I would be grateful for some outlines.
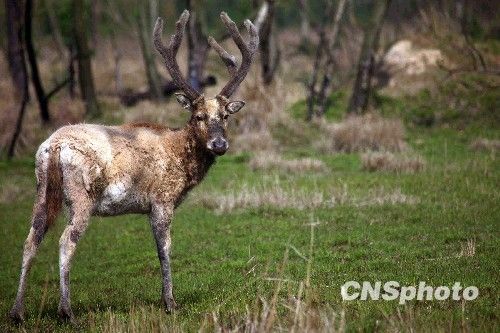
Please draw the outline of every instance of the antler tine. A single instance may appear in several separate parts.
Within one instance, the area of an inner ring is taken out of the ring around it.
[[[237,69],[237,65],[236,58],[235,56],[228,53],[213,37],[209,37],[208,40],[210,46],[216,51],[228,68],[229,74],[233,77],[236,73]]]
[[[172,35],[168,46],[164,45],[161,37],[163,29],[163,19],[158,18],[155,25],[153,33],[153,41],[156,49],[160,53],[169,72],[175,84],[193,101],[194,101],[202,95],[187,83],[181,72],[176,60],[176,55],[181,44],[186,24],[187,24],[190,15],[188,10],[184,10],[176,24],[175,33]]]
[[[209,43],[216,51],[222,59],[228,68],[231,78],[218,95],[228,98],[233,94],[247,75],[251,65],[253,56],[258,48],[259,38],[257,29],[251,22],[250,20],[245,20],[244,24],[250,36],[250,39],[248,43],[244,41],[236,25],[225,12],[221,12],[220,16],[233,40],[238,47],[242,55],[242,61],[240,66],[236,71],[237,64],[234,56],[225,51],[213,38],[209,38]]]

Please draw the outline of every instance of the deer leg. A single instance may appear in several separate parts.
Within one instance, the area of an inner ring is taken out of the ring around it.
[[[38,248],[46,233],[47,229],[47,216],[43,197],[39,197],[35,203],[33,210],[32,221],[32,225],[24,245],[24,249],[22,263],[19,285],[15,302],[9,314],[12,320],[19,322],[24,320],[24,299],[26,287],[26,280]]]
[[[60,288],[61,296],[58,311],[61,318],[72,321],[74,317],[71,309],[70,294],[70,272],[71,260],[74,254],[78,242],[85,231],[88,225],[92,210],[92,206],[88,200],[87,202],[77,204],[73,202],[70,208],[70,221],[63,233],[60,239],[60,256],[59,260],[60,272]]]
[[[153,205],[150,215],[150,221],[157,248],[162,274],[162,300],[166,308],[166,312],[171,312],[176,306],[176,305],[173,295],[170,262],[170,251],[171,245],[170,228],[171,218],[173,214],[173,209],[169,207]]]

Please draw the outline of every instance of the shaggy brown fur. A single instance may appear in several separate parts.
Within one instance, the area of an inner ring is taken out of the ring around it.
[[[158,133],[161,133],[162,131],[169,130],[178,130],[175,128],[171,128],[167,126],[159,124],[153,123],[146,123],[142,122],[144,123],[136,123],[126,124],[122,126],[125,129],[141,128],[145,128],[150,129]]]

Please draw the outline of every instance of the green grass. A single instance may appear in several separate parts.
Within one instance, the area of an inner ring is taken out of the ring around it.
[[[82,329],[100,330],[108,326],[112,316],[127,323],[135,309],[149,309],[150,316],[160,316],[165,325],[191,331],[197,329],[207,314],[217,311],[220,320],[230,323],[245,316],[245,306],[254,304],[259,295],[270,300],[277,283],[265,277],[281,277],[290,281],[284,284],[279,298],[284,302],[289,294],[296,295],[299,281],[305,280],[307,263],[291,249],[284,273],[279,274],[283,256],[290,244],[307,257],[309,250],[311,220],[316,221],[311,281],[307,296],[312,307],[345,311],[347,329],[366,331],[394,327],[396,321],[402,330],[457,330],[461,328],[477,331],[499,331],[499,322],[500,202],[498,187],[500,183],[500,163],[497,155],[485,152],[472,152],[467,146],[477,137],[499,138],[500,133],[496,127],[468,128],[460,131],[436,128],[410,130],[408,140],[413,149],[428,161],[425,171],[412,175],[362,171],[359,156],[355,154],[322,155],[312,150],[287,148],[286,156],[307,156],[322,159],[330,169],[326,173],[300,174],[252,172],[247,165],[248,155],[221,157],[204,181],[176,212],[173,227],[173,245],[172,266],[175,296],[180,308],[173,316],[154,311],[160,308],[160,272],[153,239],[146,217],[133,215],[110,218],[94,218],[77,251],[71,272],[72,306]],[[266,207],[237,210],[221,216],[197,203],[196,196],[205,193],[219,193],[243,186],[261,184],[263,179],[277,179],[286,186],[307,191],[347,188],[349,195],[361,196],[380,187],[388,191],[395,189],[419,199],[417,204],[373,205],[358,207],[347,204],[313,210],[281,209]],[[0,331],[16,329],[7,319],[7,313],[15,297],[23,243],[27,234],[35,183],[32,158],[0,163],[0,184],[2,196],[0,205]],[[65,331],[72,328],[58,321],[56,313],[58,300],[58,240],[65,223],[61,216],[55,228],[48,233],[40,249],[28,281],[26,329]],[[395,301],[341,301],[340,286],[348,280],[365,281],[397,281],[404,285],[415,285],[422,280],[433,286],[460,284],[478,286],[480,293],[478,300],[463,303],[455,301],[411,301],[401,306]],[[475,256],[457,256],[469,239],[476,243]],[[284,318],[288,310],[279,304],[277,313]]]

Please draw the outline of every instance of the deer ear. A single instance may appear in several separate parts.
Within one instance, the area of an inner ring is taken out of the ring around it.
[[[245,102],[243,101],[230,101],[226,106],[226,110],[231,114],[233,114],[239,111],[245,104]]]
[[[181,93],[175,93],[175,96],[180,105],[185,109],[192,111],[193,107],[191,100],[185,95]]]

